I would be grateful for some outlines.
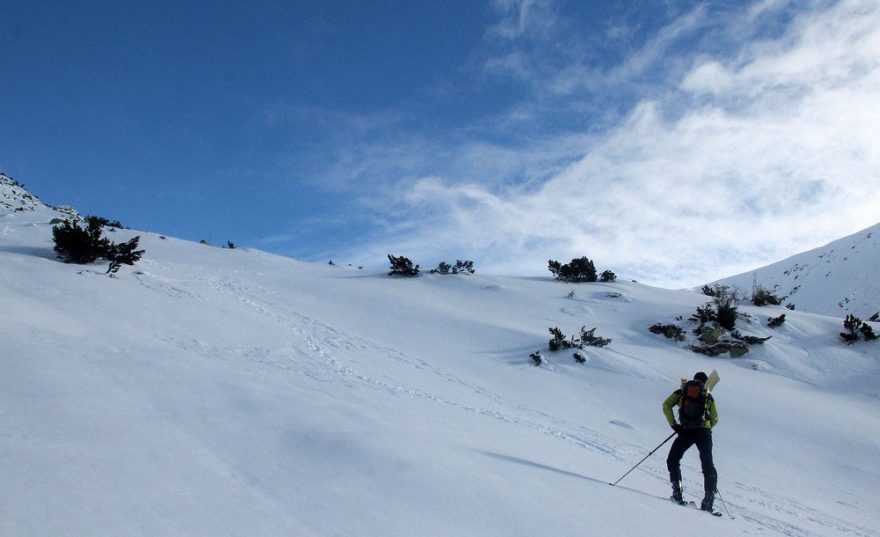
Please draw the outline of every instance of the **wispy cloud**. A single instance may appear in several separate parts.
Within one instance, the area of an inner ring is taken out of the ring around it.
[[[545,50],[512,46],[504,57],[506,74],[530,78],[535,90],[510,109],[512,114],[533,110],[515,129],[510,118],[483,118],[469,125],[462,134],[433,137],[406,134],[362,144],[332,167],[376,183],[367,204],[382,223],[372,240],[345,253],[355,259],[382,259],[386,253],[405,254],[424,264],[457,258],[473,258],[482,271],[527,274],[542,273],[548,258],[565,260],[585,254],[623,277],[664,285],[694,285],[773,261],[876,223],[880,214],[880,7],[873,1],[820,2],[798,11],[785,1],[766,0],[741,13],[726,12],[720,22],[702,6],[676,17],[614,66],[588,66],[574,55],[551,75],[533,69]],[[542,111],[576,113],[588,99],[609,99],[614,92],[630,90],[648,75],[659,86],[639,91],[622,117],[599,128],[530,131],[521,127],[539,123]],[[557,14],[547,2],[497,2],[502,17],[491,31],[514,44],[533,32],[558,32]],[[727,28],[762,28],[738,38]],[[511,130],[492,130],[491,123],[498,120]],[[725,42],[724,50],[699,43]]]
[[[556,22],[553,0],[492,0],[492,5],[500,17],[497,22],[489,28],[488,33],[509,40],[513,40],[528,36],[545,36],[551,34]]]

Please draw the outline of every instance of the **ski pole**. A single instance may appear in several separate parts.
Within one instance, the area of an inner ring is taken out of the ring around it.
[[[730,519],[734,519],[726,505],[720,492],[716,488],[716,493],[721,501],[722,504],[727,514]]]
[[[612,486],[615,486],[630,473],[643,462],[674,436],[678,433],[674,432],[662,442],[655,448],[650,452],[640,461],[616,481],[613,483],[608,483]]]

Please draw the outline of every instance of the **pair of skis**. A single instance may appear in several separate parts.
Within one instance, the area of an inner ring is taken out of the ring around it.
[[[724,515],[720,511],[712,510],[705,510],[692,501],[684,500],[680,502],[674,499],[675,498],[670,498],[670,500],[682,506],[686,506],[696,508],[702,511],[710,514],[717,517],[721,517]]]

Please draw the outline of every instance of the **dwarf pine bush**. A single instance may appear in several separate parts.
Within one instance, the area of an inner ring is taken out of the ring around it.
[[[110,241],[102,236],[102,226],[99,218],[89,217],[86,222],[87,226],[83,228],[75,221],[66,220],[53,228],[54,249],[65,262],[80,264],[89,264],[106,255],[110,247]]]
[[[572,259],[570,263],[566,264],[562,264],[558,261],[552,260],[548,260],[548,269],[555,276],[557,280],[568,282],[596,282],[598,278],[594,263],[586,257],[580,257],[582,258]]]
[[[849,313],[844,320],[844,324],[845,332],[840,333],[840,337],[848,344],[852,344],[861,339],[868,341],[874,340],[878,338],[871,326]]]
[[[86,228],[81,227],[76,221],[65,220],[59,225],[53,226],[54,249],[63,260],[68,263],[85,264],[92,263],[101,258],[110,261],[107,274],[115,274],[122,265],[132,265],[141,259],[145,250],[137,250],[140,237],[136,237],[124,243],[116,244],[101,235],[104,226],[111,226],[115,228],[122,228],[121,224],[99,217],[91,216],[86,219]]]
[[[413,266],[413,262],[404,256],[396,257],[389,254],[388,256],[391,266],[391,270],[388,274],[391,276],[415,277],[419,275],[420,269],[419,265]]]
[[[769,290],[760,285],[756,285],[753,290],[751,300],[754,305],[759,307],[767,305],[781,305],[782,301],[779,297],[774,294]]]

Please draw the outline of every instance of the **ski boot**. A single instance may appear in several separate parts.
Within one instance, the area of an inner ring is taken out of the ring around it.
[[[714,499],[715,495],[713,491],[706,491],[704,498],[701,503],[701,510],[715,513],[713,509]]]
[[[682,481],[672,481],[672,494],[671,499],[676,502],[680,504],[684,503],[683,496]]]

